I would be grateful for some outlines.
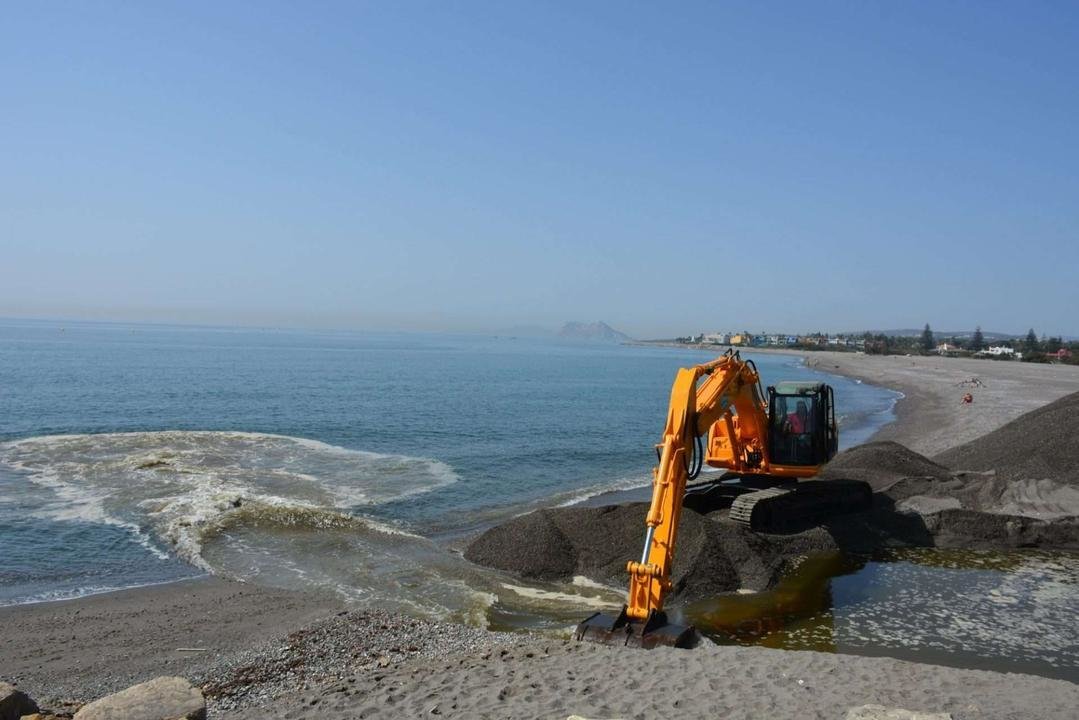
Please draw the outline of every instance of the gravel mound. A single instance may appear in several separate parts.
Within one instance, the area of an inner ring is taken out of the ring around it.
[[[955,470],[982,471],[995,471],[997,477],[1006,481],[1037,479],[1047,479],[1070,485],[1079,485],[1079,393],[1074,393],[1026,414],[990,433],[970,442],[941,453],[934,460]]]
[[[948,481],[953,477],[949,469],[896,442],[885,441],[866,443],[838,454],[827,466],[821,478],[841,478],[865,481],[876,491],[886,490],[900,480],[906,478],[923,478],[939,481]]]
[[[474,563],[510,572],[528,580],[564,581],[580,574],[597,581],[618,586],[627,583],[626,562],[638,559],[644,536],[648,503],[630,503],[612,506],[545,509],[513,519],[486,532],[469,545],[464,556]],[[678,555],[671,577],[674,595],[690,600],[744,588],[760,590],[771,586],[782,572],[787,559],[780,544],[733,523],[717,522],[689,509],[683,509],[679,528]]]

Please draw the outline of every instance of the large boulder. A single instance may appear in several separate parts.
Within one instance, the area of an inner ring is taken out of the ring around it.
[[[206,703],[201,691],[190,684],[186,679],[178,677],[159,677],[87,704],[74,715],[75,720],[206,720]]]
[[[0,682],[0,720],[19,720],[22,716],[37,713],[39,709],[35,702],[25,693],[8,683]]]

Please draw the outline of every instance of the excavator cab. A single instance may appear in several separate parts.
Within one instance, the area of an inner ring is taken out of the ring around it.
[[[824,383],[807,383],[783,382],[767,388],[768,408],[768,434],[769,458],[772,465],[810,467],[823,465],[832,459],[838,450],[838,436],[832,388]]]

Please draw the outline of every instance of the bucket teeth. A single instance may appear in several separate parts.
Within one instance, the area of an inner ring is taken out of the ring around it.
[[[653,610],[644,622],[635,622],[630,620],[623,605],[622,611],[616,616],[597,612],[583,621],[576,627],[575,638],[579,641],[585,640],[602,644],[636,647],[649,649],[659,646],[690,648],[696,645],[698,637],[694,627],[669,623],[665,613]]]

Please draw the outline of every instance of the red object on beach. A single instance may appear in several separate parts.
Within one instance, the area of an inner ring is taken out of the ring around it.
[[[968,393],[963,396],[962,401],[963,404],[970,404],[974,401],[973,400],[972,394]]]

